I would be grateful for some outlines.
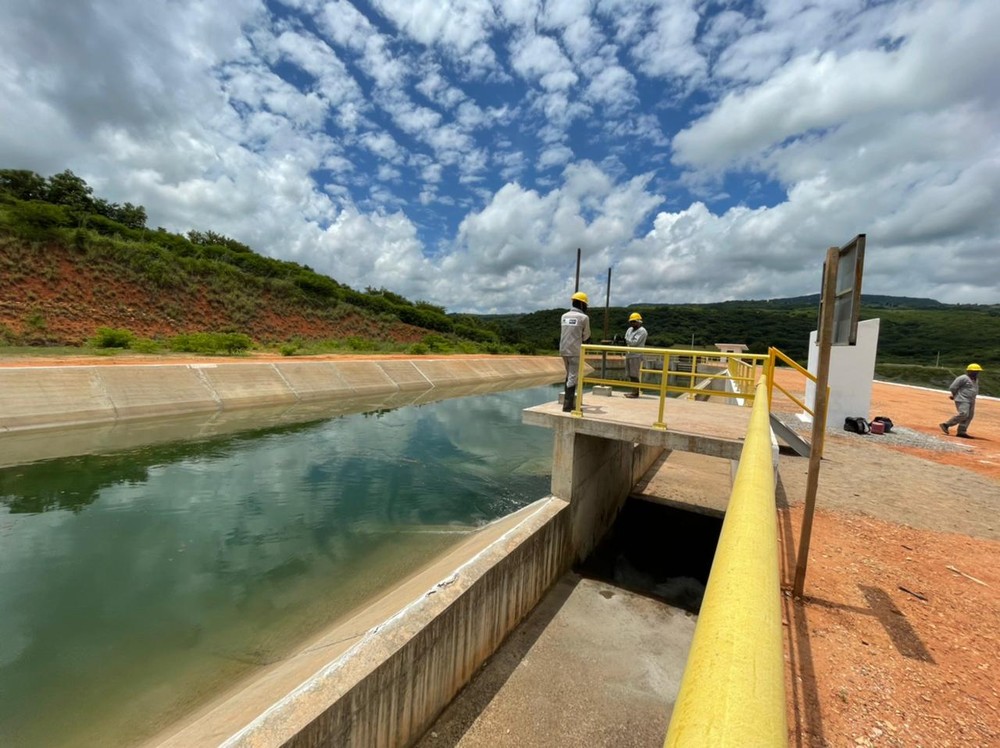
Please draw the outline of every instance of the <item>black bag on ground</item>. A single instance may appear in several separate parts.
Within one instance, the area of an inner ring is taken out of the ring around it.
[[[868,422],[862,417],[846,417],[844,423],[844,430],[855,433],[866,434],[870,432],[870,427]]]
[[[892,420],[890,418],[881,416],[877,416],[872,419],[872,422],[881,422],[884,426],[884,432],[888,433],[892,430],[893,424]]]

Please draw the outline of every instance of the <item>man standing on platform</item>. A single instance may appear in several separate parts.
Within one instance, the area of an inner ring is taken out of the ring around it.
[[[589,300],[587,294],[576,291],[571,298],[571,309],[562,315],[561,320],[560,353],[566,369],[565,389],[562,410],[567,413],[574,409],[580,359],[582,344],[589,342],[591,334],[589,318],[586,314]]]
[[[643,326],[641,314],[633,312],[628,318],[629,326],[625,333],[625,343],[631,349],[639,349],[644,347],[647,337],[647,332]],[[626,356],[626,373],[629,381],[640,383],[641,367],[643,357],[642,353],[635,353],[629,352]],[[633,392],[627,393],[623,397],[630,398],[639,398],[641,389],[637,388]]]

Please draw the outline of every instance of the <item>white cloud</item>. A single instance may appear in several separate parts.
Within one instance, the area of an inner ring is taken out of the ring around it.
[[[511,47],[511,60],[513,68],[526,79],[537,83],[547,91],[563,91],[576,85],[578,78],[569,59],[564,55],[557,42],[550,37],[533,34],[529,34],[513,40]]]
[[[1000,26],[1000,4],[989,0],[831,0],[822,3],[762,0],[744,14],[745,4],[649,0],[455,0],[380,0],[366,6],[345,1],[282,0],[280,14],[255,0],[219,4],[179,0],[168,7],[99,0],[62,6],[51,0],[9,0],[0,35],[0,167],[30,168],[46,175],[71,167],[108,199],[144,204],[154,227],[219,230],[271,255],[300,261],[354,287],[381,286],[457,310],[527,310],[564,304],[572,283],[576,247],[583,248],[587,284],[600,288],[608,266],[614,266],[617,301],[684,301],[813,293],[818,286],[818,259],[826,247],[867,231],[866,292],[933,296],[944,301],[995,301],[1000,281],[1000,211],[1000,50],[991,31]]]

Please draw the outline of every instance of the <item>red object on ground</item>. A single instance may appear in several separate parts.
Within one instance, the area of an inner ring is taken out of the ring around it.
[[[871,434],[884,434],[884,423],[880,422],[872,422],[870,424]]]

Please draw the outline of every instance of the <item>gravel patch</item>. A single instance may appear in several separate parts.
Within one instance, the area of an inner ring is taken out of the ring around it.
[[[931,435],[902,426],[894,425],[891,432],[882,434],[858,434],[850,432],[832,430],[828,431],[828,438],[835,435],[850,439],[869,440],[876,440],[879,445],[890,446],[911,447],[938,452],[971,452],[971,448],[953,437],[946,442],[943,433],[939,436]],[[809,441],[813,425],[801,421],[795,414],[775,413],[774,415],[785,425]]]

